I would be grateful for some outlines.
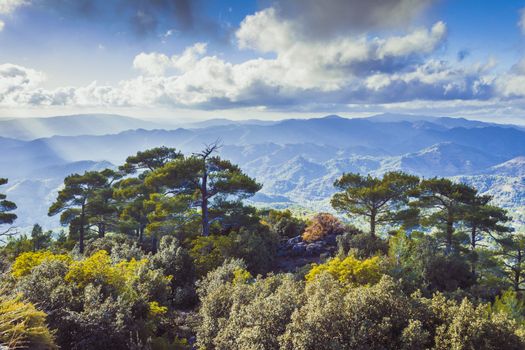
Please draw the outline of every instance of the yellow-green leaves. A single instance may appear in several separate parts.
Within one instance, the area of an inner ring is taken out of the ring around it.
[[[360,260],[351,255],[344,259],[334,258],[323,264],[314,265],[310,271],[305,277],[308,283],[315,279],[320,275],[326,273],[332,276],[342,284],[346,286],[352,286],[374,284],[380,280],[381,276],[380,258],[377,256],[364,260]]]
[[[84,287],[90,283],[99,284],[107,284],[113,286],[118,289],[122,289],[128,282],[135,278],[140,267],[147,263],[147,259],[138,260],[132,259],[129,261],[122,261],[117,264],[113,264],[109,255],[106,250],[100,250],[89,257],[83,260],[73,262],[68,273],[65,278],[67,282],[76,283],[79,287]]]
[[[28,275],[32,269],[46,261],[61,261],[69,265],[72,261],[72,259],[69,255],[61,254],[54,254],[49,251],[39,251],[37,252],[29,252],[23,253],[17,257],[15,261],[12,266],[11,273],[13,277],[18,278]]]
[[[0,296],[0,344],[5,346],[10,349],[41,349],[43,350],[58,349],[54,342],[54,334],[47,328],[46,321],[46,314],[36,309],[33,304],[22,301],[18,297],[14,298],[6,296]]]

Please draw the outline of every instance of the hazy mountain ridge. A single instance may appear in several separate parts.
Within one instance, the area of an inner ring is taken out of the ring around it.
[[[119,115],[97,114],[91,114],[89,115],[78,115],[60,116],[44,118],[21,118],[0,120],[0,136],[24,140],[30,140],[38,138],[49,137],[57,135],[66,136],[93,135],[114,134],[125,130],[143,128],[151,129],[164,127],[165,125],[154,122]]]
[[[0,137],[0,146],[6,155],[0,163],[3,177],[11,178],[8,190],[11,198],[19,203],[21,219],[27,213],[34,214],[20,221],[19,225],[30,225],[35,220],[44,223],[53,224],[45,216],[48,206],[64,177],[70,173],[106,167],[122,163],[126,157],[140,150],[165,145],[190,153],[201,149],[205,143],[222,140],[221,155],[237,163],[250,175],[264,185],[262,191],[253,199],[265,205],[296,205],[326,207],[333,190],[333,181],[344,172],[357,172],[378,175],[391,170],[401,170],[425,177],[447,176],[471,183],[483,191],[494,195],[500,204],[510,207],[525,205],[525,131],[513,126],[491,124],[463,119],[426,117],[381,115],[369,118],[349,119],[333,116],[310,119],[293,119],[268,123],[215,121],[216,125],[190,129],[179,128],[172,130],[142,128],[104,135],[55,136],[26,141]],[[45,217],[38,220],[38,212]]]

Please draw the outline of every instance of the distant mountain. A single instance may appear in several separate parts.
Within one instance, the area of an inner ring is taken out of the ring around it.
[[[430,122],[423,129],[419,122],[375,122],[365,119],[349,119],[332,116],[330,117],[302,120],[298,119],[286,120],[270,125],[243,125],[236,124],[196,129],[154,130],[139,129],[126,131],[113,135],[105,135],[57,136],[34,140],[18,146],[14,153],[33,154],[35,148],[47,149],[56,156],[68,161],[85,160],[107,160],[113,163],[123,162],[126,156],[139,150],[162,145],[171,146],[189,152],[200,149],[205,144],[220,140],[225,145],[249,146],[272,143],[279,146],[298,144],[313,144],[317,146],[329,147],[338,152],[368,156],[399,156],[420,151],[436,144],[450,142],[456,145],[470,148],[504,160],[520,156],[525,148],[525,131],[513,128],[492,126],[467,128],[463,127],[447,129]],[[0,139],[0,146],[4,149],[4,140]]]
[[[233,120],[222,118],[215,118],[198,122],[188,123],[184,123],[180,124],[180,127],[189,128],[191,129],[213,127],[229,125],[271,125],[277,123],[277,121],[270,121],[253,119],[241,120]]]
[[[14,119],[0,120],[0,136],[24,140],[30,140],[38,138],[49,137],[57,135],[66,136],[91,135],[97,135],[112,134],[131,129],[151,129],[162,128],[163,125],[156,123],[119,115],[99,114],[84,114],[80,115],[61,116],[44,118],[18,118]]]
[[[51,218],[47,216],[47,211],[50,205],[55,201],[58,191],[63,183],[63,179],[70,174],[75,173],[82,173],[93,170],[99,171],[114,166],[108,162],[78,161],[80,162],[64,163],[43,168],[37,168],[31,173],[27,174],[22,178],[10,177],[7,185],[2,187],[2,192],[7,194],[8,198],[14,200],[18,207],[16,211],[18,218],[16,222],[16,226],[27,229],[31,227],[34,223],[38,223],[48,228],[55,228],[59,226],[59,218],[56,216]]]
[[[444,142],[429,147],[415,153],[411,153],[394,159],[392,166],[393,170],[401,170],[413,174],[425,177],[442,176],[453,176],[459,174],[474,174],[483,169],[487,168],[500,162],[504,159],[498,156],[493,156],[471,147],[455,144],[451,142]]]
[[[371,121],[384,123],[385,122],[400,122],[404,121],[414,123],[420,123],[421,125],[425,125],[425,123],[430,123],[448,128],[465,127],[463,128],[485,127],[489,126],[506,127],[510,127],[525,130],[522,126],[507,124],[490,123],[463,118],[442,117],[428,116],[412,115],[404,114],[384,113],[365,118]]]
[[[186,153],[198,151],[206,144],[219,140],[222,144],[220,151],[222,156],[240,165],[244,171],[263,184],[263,189],[250,201],[266,206],[301,206],[325,210],[329,210],[329,198],[334,193],[333,183],[344,171],[378,175],[391,170],[400,170],[426,177],[445,176],[473,184],[483,192],[493,194],[501,205],[511,208],[525,206],[525,130],[513,126],[492,124],[463,119],[394,115],[381,115],[369,118],[348,119],[336,116],[308,119],[292,119],[266,123],[257,121],[237,122],[226,120],[213,120],[208,123],[196,124],[194,128],[180,128],[172,130],[142,128],[101,135],[71,135],[47,137],[24,141],[0,137],[0,148],[4,152],[0,162],[1,176],[10,178],[10,197],[20,205],[19,213],[29,216],[19,221],[28,224],[40,215],[44,215],[39,221],[52,224],[44,214],[50,201],[64,177],[70,173],[122,164],[126,157],[141,150],[161,146],[174,147]]]
[[[521,156],[512,159],[500,164],[494,166],[486,170],[485,173],[509,176],[514,177],[525,177],[525,156]]]

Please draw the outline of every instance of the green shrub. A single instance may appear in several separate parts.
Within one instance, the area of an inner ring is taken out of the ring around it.
[[[0,296],[0,345],[7,347],[9,349],[30,349],[41,350],[58,349],[54,342],[54,335],[48,328],[46,324],[46,315],[44,312],[37,310],[33,304],[24,301],[17,297],[12,298],[6,295]]]

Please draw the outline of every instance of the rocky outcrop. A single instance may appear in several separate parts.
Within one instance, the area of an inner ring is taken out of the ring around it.
[[[297,236],[289,239],[281,243],[277,252],[277,266],[278,270],[287,271],[292,271],[299,267],[312,263],[318,263],[322,258],[334,255],[337,249],[336,235],[328,235],[322,239],[312,242],[307,242],[303,241],[301,236]]]

